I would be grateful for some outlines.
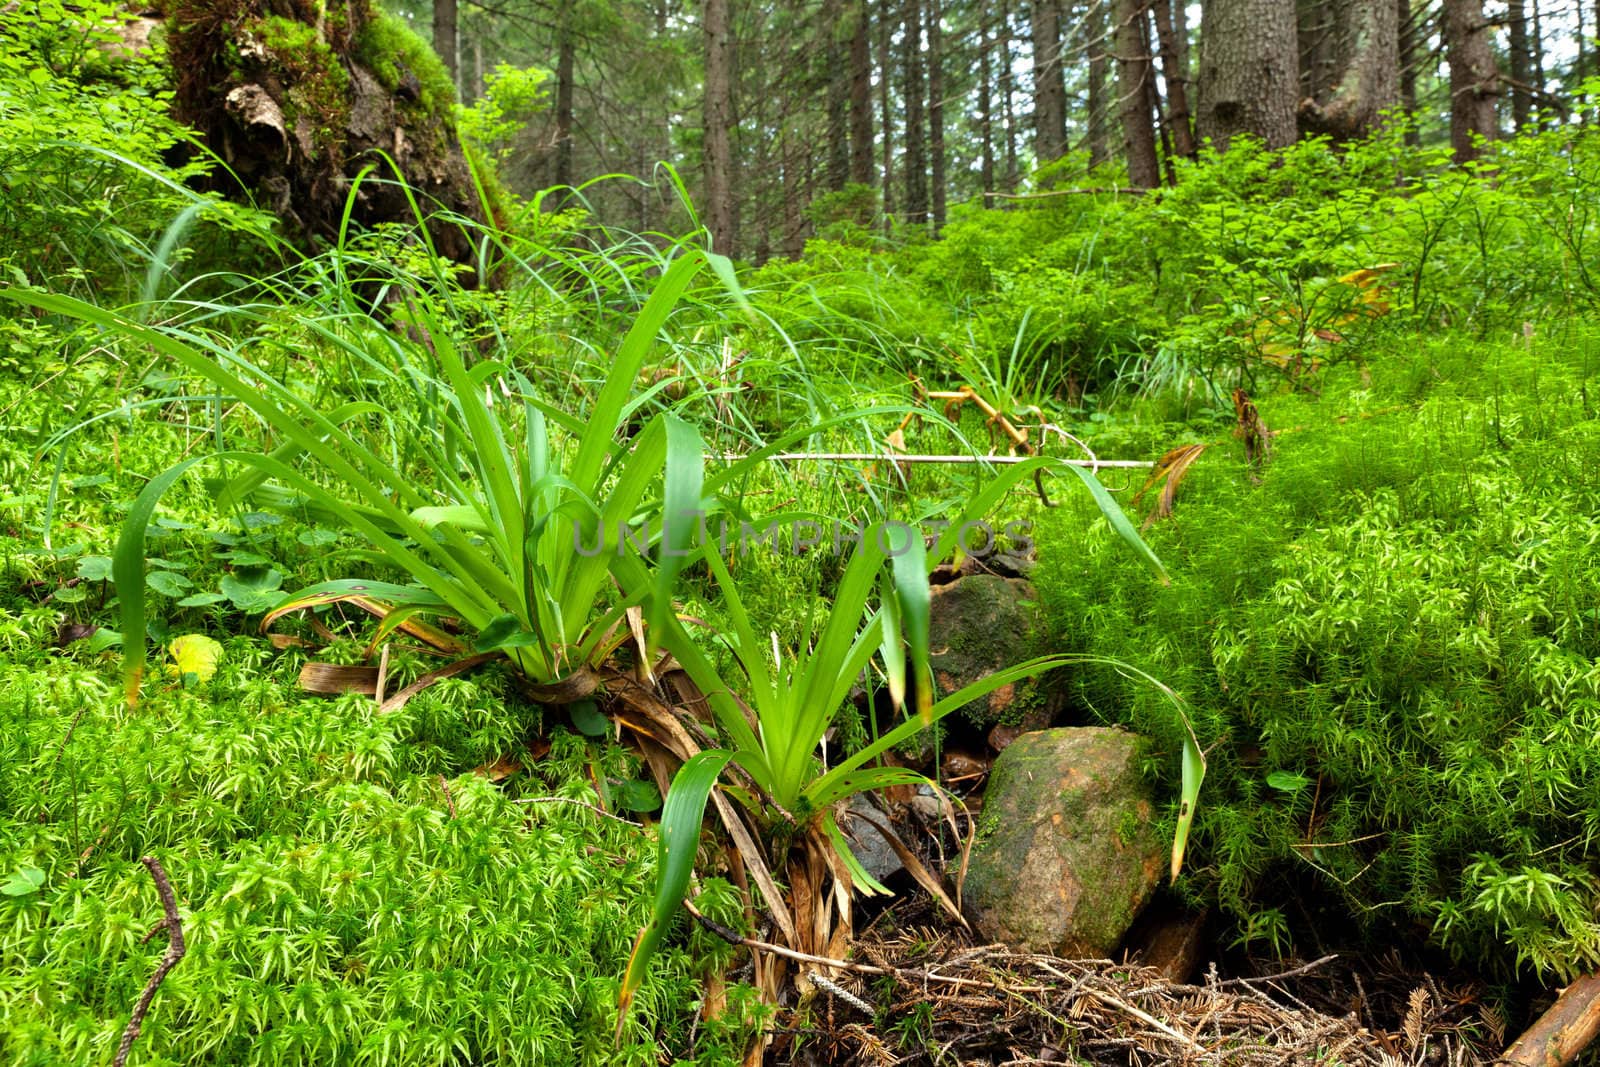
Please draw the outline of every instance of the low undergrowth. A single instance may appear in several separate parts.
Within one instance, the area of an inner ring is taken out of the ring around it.
[[[25,608],[0,633],[6,684],[0,700],[0,872],[9,878],[0,935],[0,1004],[7,1065],[107,1061],[165,942],[141,944],[161,910],[139,855],[160,856],[178,894],[189,949],[144,1024],[139,1062],[149,1064],[449,1063],[454,1062],[657,1063],[660,1047],[687,1051],[704,977],[719,953],[698,938],[656,957],[620,1049],[612,1049],[618,982],[634,932],[649,916],[640,888],[654,877],[654,843],[636,824],[603,815],[596,785],[634,780],[633,757],[558,729],[548,733],[549,752],[536,761],[525,745],[538,725],[538,711],[508,702],[497,679],[444,681],[386,716],[365,696],[319,699],[294,695],[299,654],[276,655],[256,636],[228,639],[216,678],[186,689],[173,681],[131,712],[117,696],[113,664],[81,642],[55,653],[55,612]],[[734,1056],[754,1004],[736,987],[722,1019],[698,1021],[694,1063]],[[500,785],[473,768],[519,756],[528,769]]]
[[[1591,740],[1600,732],[1600,520],[1600,424],[1590,397],[1600,360],[1594,335],[1576,330],[1542,340],[1422,342],[1420,355],[1326,378],[1321,398],[1278,397],[1260,402],[1267,425],[1283,430],[1258,486],[1229,442],[1208,450],[1181,489],[1176,514],[1148,532],[1175,577],[1170,589],[1142,581],[1095,532],[1068,521],[1041,535],[1041,588],[1062,643],[1131,661],[1165,680],[1189,700],[1210,767],[1185,886],[1193,896],[1217,901],[1234,917],[1238,941],[1279,951],[1315,933],[1295,900],[1311,885],[1371,931],[1431,940],[1477,968],[1567,978],[1600,965],[1594,846],[1600,830],[1600,758]],[[1112,670],[1084,669],[1075,680],[1080,715],[1127,724],[1171,742],[1172,727],[1145,695]]]

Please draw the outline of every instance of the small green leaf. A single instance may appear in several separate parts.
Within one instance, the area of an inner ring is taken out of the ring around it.
[[[220,590],[240,611],[251,612],[271,610],[284,596],[279,590],[283,580],[283,574],[275,569],[239,572],[224,576],[220,583]]]
[[[1294,772],[1280,770],[1269,773],[1266,779],[1267,784],[1278,791],[1291,794],[1300,792],[1312,784],[1312,780],[1305,776]]]
[[[646,780],[630,779],[622,784],[613,795],[617,805],[622,810],[636,812],[654,812],[662,806],[662,799],[658,790],[654,783]]]
[[[154,591],[168,597],[176,597],[184,595],[187,590],[193,588],[193,582],[181,573],[164,570],[152,570],[146,576],[146,583]]]
[[[23,867],[13,873],[7,881],[0,884],[0,894],[12,897],[26,896],[38,892],[43,886],[45,879],[45,872],[41,869],[33,867]]]
[[[122,634],[107,628],[99,628],[90,636],[87,646],[91,652],[101,652],[113,647],[120,646],[124,640]]]
[[[506,612],[491,620],[481,631],[474,645],[478,653],[500,649],[507,649],[531,647],[537,644],[537,635],[527,630],[516,616]]]
[[[112,573],[112,561],[108,556],[84,556],[79,562],[76,573],[79,578],[85,581],[105,581],[110,580]]]
[[[568,710],[575,728],[587,737],[602,737],[607,735],[611,728],[610,722],[600,711],[594,700],[580,700],[568,706]]]
[[[214,592],[203,592],[190,595],[177,601],[176,607],[200,607],[213,605],[228,600],[223,594]]]

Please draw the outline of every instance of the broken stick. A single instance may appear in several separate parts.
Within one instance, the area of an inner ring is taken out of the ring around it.
[[[1507,1051],[1498,1063],[1529,1067],[1564,1067],[1574,1061],[1600,1033],[1600,976],[1592,975],[1578,979],[1562,990],[1556,1001]]]
[[[124,1067],[133,1043],[140,1034],[142,1024],[157,991],[165,977],[185,954],[186,948],[181,924],[171,883],[157,858],[145,855],[140,861],[146,866],[155,882],[164,910],[164,919],[145,937],[146,942],[165,928],[169,939],[168,949],[148,982],[135,1007],[113,1062],[114,1067]]]

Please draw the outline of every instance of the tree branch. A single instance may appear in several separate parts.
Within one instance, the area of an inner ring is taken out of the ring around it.
[[[163,929],[167,930],[169,941],[168,949],[149,980],[135,1007],[113,1062],[113,1067],[124,1067],[132,1045],[139,1035],[143,1022],[158,988],[166,976],[185,954],[186,947],[172,886],[158,858],[146,856],[140,859],[147,868],[156,884],[166,917],[145,937],[146,942]]]

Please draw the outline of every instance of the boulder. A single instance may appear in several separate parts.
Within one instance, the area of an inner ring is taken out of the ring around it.
[[[1109,958],[1160,883],[1166,867],[1167,853],[1153,823],[1153,799],[1138,770],[1142,739],[1122,731],[1103,728],[1064,728],[1027,733],[1012,742],[994,763],[964,888],[964,899],[975,928],[984,937],[1021,949],[1072,958]]]
[[[948,694],[1004,668],[1041,653],[1035,591],[1028,581],[995,574],[970,574],[932,588],[930,620],[931,664],[940,695]],[[985,697],[964,704],[959,713],[985,732],[999,724],[1035,731],[1051,725],[1064,706],[1064,697],[1045,677],[1028,679],[1001,687]]]

